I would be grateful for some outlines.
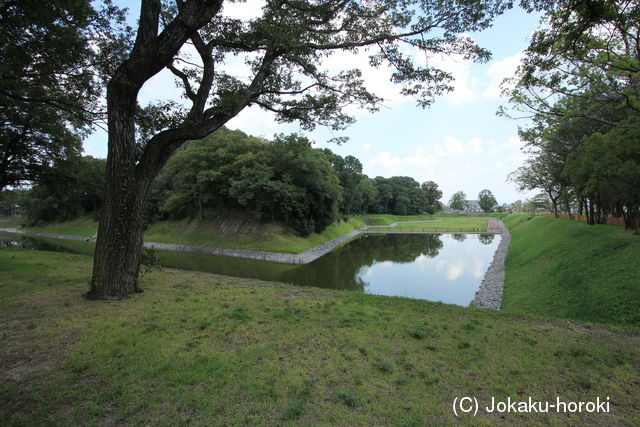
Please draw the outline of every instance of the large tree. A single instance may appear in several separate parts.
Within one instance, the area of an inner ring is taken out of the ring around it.
[[[442,210],[442,204],[440,200],[443,194],[439,188],[438,184],[433,181],[426,181],[421,184],[421,189],[425,192],[426,200],[426,212],[432,215],[441,210]]]
[[[478,200],[480,208],[486,213],[491,211],[497,205],[497,201],[491,191],[487,189],[484,189],[479,192],[478,196]]]
[[[214,132],[247,107],[256,106],[274,113],[279,122],[299,121],[303,129],[308,130],[319,124],[338,130],[353,122],[343,107],[354,104],[375,112],[382,100],[364,87],[361,70],[353,69],[331,74],[323,69],[322,60],[336,51],[355,51],[369,47],[370,64],[375,67],[390,65],[393,70],[391,81],[402,86],[401,93],[416,97],[421,106],[429,105],[435,96],[451,89],[449,73],[431,67],[418,65],[411,59],[423,55],[458,55],[480,61],[489,59],[489,53],[464,34],[486,28],[494,17],[512,4],[500,0],[324,1],[296,0],[265,0],[258,18],[247,20],[234,19],[224,14],[223,0],[179,0],[165,7],[160,0],[142,0],[135,42],[127,57],[117,67],[107,86],[108,145],[106,198],[100,221],[91,286],[87,296],[91,298],[120,298],[138,291],[139,254],[142,241],[141,216],[149,184],[172,153],[187,140],[199,139]],[[138,107],[138,95],[146,82],[165,68],[170,70],[182,86],[189,108],[175,108],[171,101],[142,109]],[[225,65],[235,56],[245,56],[246,78],[238,77],[235,71],[225,70]],[[145,117],[144,139],[136,140],[136,119]],[[197,59],[183,57],[187,44]]]
[[[640,6],[636,0],[607,1],[603,0],[560,0],[555,3],[546,14],[539,28],[534,34],[516,75],[511,81],[515,86],[506,89],[516,109],[542,117],[581,117],[615,126],[620,123],[620,109],[632,114],[640,113],[638,98],[640,94],[640,55],[638,47],[640,43]],[[566,97],[580,102],[555,102]],[[610,117],[612,110],[617,117]]]

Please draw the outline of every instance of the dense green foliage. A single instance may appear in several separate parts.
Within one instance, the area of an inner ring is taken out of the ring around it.
[[[379,213],[394,213],[400,215],[409,215],[440,210],[442,193],[432,180],[421,185],[411,177],[369,178],[363,174],[361,162],[353,156],[342,157],[328,149],[313,149],[308,139],[294,134],[289,136],[279,135],[272,142],[248,136],[240,131],[231,131],[223,128],[208,137],[198,141],[190,141],[171,158],[152,186],[148,208],[153,218],[181,219],[187,216],[203,218],[203,209],[216,209],[222,214],[235,211],[252,212],[265,221],[281,221],[292,224],[305,236],[311,231],[320,232],[340,215],[347,217],[354,214]]]
[[[204,218],[203,212],[214,210],[223,216],[228,212],[248,212],[265,221],[280,221],[292,226],[305,237],[312,232],[320,233],[340,216],[371,213],[394,213],[400,215],[412,215],[441,208],[439,199],[442,195],[436,183],[431,181],[421,185],[411,177],[369,178],[362,173],[362,163],[353,156],[342,157],[327,149],[313,149],[309,140],[298,135],[278,135],[272,142],[248,136],[242,132],[223,128],[206,138],[185,144],[168,162],[152,186],[147,207],[150,219],[181,219],[187,217]]]
[[[462,191],[457,191],[459,192],[454,193],[450,199],[449,202],[449,207],[454,210],[461,211],[465,209],[466,207],[466,198],[467,198],[466,194]]]
[[[105,179],[105,159],[96,159],[91,156],[84,156],[70,159],[64,163],[63,167],[56,172],[56,178],[33,186],[31,189],[18,191],[17,199],[23,214],[27,215],[27,225],[34,225],[41,222],[61,221],[73,219],[84,213],[93,213],[96,220],[102,203]]]
[[[118,57],[115,53],[122,42],[112,30],[118,27],[120,13],[110,5],[98,10],[93,8],[99,4],[88,0],[62,0],[50,1],[34,0],[30,1],[3,1],[0,7],[0,61],[2,68],[0,75],[0,184],[0,192],[6,187],[35,181],[44,183],[56,178],[58,170],[64,167],[65,162],[78,156],[82,148],[81,142],[91,124],[100,119],[98,99],[101,93],[100,76],[109,61]],[[99,47],[102,57],[96,53]]]
[[[202,140],[190,142],[182,147],[171,159],[156,181],[151,193],[158,199],[162,199],[161,211],[177,220],[197,208],[201,220],[203,205],[218,206],[223,216],[227,210],[238,210],[254,212],[258,218],[283,221],[287,225],[291,222],[304,237],[313,232],[320,233],[337,219],[338,205],[342,190],[338,178],[324,154],[312,148],[309,140],[294,134],[288,136],[280,135],[270,142],[248,137],[241,132],[222,129]]]
[[[587,330],[584,325],[425,301],[301,287],[174,270],[148,273],[141,281],[145,292],[122,302],[95,302],[80,298],[91,273],[90,257],[0,247],[0,320],[4,339],[0,348],[0,423],[5,426],[45,425],[49,426],[98,425],[109,420],[125,425],[375,426],[450,426],[639,425],[638,395],[633,392],[640,367],[640,354],[635,336],[594,326]],[[484,410],[493,395],[498,400],[549,402],[588,402],[609,397],[611,412],[503,412],[499,417]],[[454,398],[467,395],[475,389],[481,407],[477,415],[453,415]]]
[[[583,222],[537,216],[532,218],[522,215],[513,215],[504,219],[504,224],[511,227],[512,238],[506,262],[505,288],[502,305],[503,311],[597,323],[625,326],[640,327],[640,284],[637,273],[637,261],[640,256],[640,242],[636,236],[620,233],[620,227],[601,225],[590,227]]]
[[[608,214],[626,218],[626,227],[638,229],[636,220],[640,215],[640,59],[638,47],[640,43],[640,6],[637,1],[595,2],[582,2],[563,0],[545,15],[545,22],[535,34],[514,82],[515,86],[509,90],[514,107],[532,114],[533,126],[520,132],[527,144],[532,158],[508,177],[522,190],[542,189],[546,194],[556,214],[561,209],[588,215],[590,224],[601,223]]]
[[[190,141],[178,150],[167,163],[152,185],[146,205],[148,225],[158,220],[204,219],[235,213],[249,214],[265,222],[280,222],[292,227],[305,237],[313,232],[321,233],[338,219],[354,214],[383,213],[409,215],[432,212],[441,207],[439,199],[443,194],[432,180],[421,185],[411,177],[369,178],[362,173],[362,163],[353,156],[342,157],[326,149],[313,149],[309,140],[298,135],[279,135],[272,141],[251,137],[242,132],[222,128],[202,140]],[[102,204],[105,178],[105,161],[87,156],[68,161],[60,172],[58,180],[36,185],[32,189],[20,192],[20,204],[31,226],[40,222],[70,220],[81,214],[93,212],[96,218]],[[12,206],[7,192],[6,209]]]
[[[486,189],[480,191],[478,195],[478,202],[481,209],[485,212],[490,212],[497,206],[497,202],[494,196],[490,190]]]

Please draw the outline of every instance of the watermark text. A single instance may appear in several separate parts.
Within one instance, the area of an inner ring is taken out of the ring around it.
[[[566,401],[558,397],[553,401],[540,401],[530,397],[526,400],[513,400],[509,397],[505,400],[501,400],[491,397],[490,401],[481,403],[476,397],[465,396],[463,397],[456,397],[453,402],[453,411],[456,416],[461,416],[466,414],[476,416],[479,411],[490,413],[547,413],[551,412],[562,413],[608,413],[610,409],[609,397],[603,398],[598,397],[594,400],[585,402]]]

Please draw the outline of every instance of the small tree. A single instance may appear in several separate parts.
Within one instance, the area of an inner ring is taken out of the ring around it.
[[[457,191],[459,192],[454,193],[450,200],[449,201],[449,205],[451,209],[461,211],[465,209],[466,205],[466,198],[467,198],[466,194],[462,191]]]
[[[478,195],[478,200],[480,208],[486,213],[492,211],[497,204],[497,202],[491,191],[487,189],[483,189]]]

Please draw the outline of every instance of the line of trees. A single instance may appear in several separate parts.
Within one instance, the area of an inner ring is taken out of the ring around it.
[[[436,212],[442,209],[441,199],[442,193],[435,182],[428,181],[421,184],[410,177],[370,178],[364,174],[361,162],[353,156],[342,157],[328,149],[314,149],[308,139],[296,134],[278,135],[271,141],[249,136],[242,132],[222,128],[213,134],[201,140],[191,141],[181,147],[167,163],[151,187],[147,207],[148,216],[155,219],[192,217],[202,219],[205,211],[215,210],[222,215],[231,212],[249,212],[264,221],[280,221],[290,225],[304,236],[314,232],[321,232],[340,217],[369,213],[391,213],[401,215]]]
[[[263,221],[282,222],[306,236],[313,232],[320,233],[339,218],[363,213],[390,213],[400,215],[427,213],[433,214],[442,209],[442,193],[435,182],[429,181],[420,184],[411,177],[396,176],[390,178],[378,177],[371,179],[362,173],[362,163],[352,155],[343,157],[327,149],[314,149],[310,140],[297,134],[277,135],[271,141],[250,136],[239,130],[230,130],[223,127],[208,137],[186,143],[172,156],[152,184],[146,203],[145,217],[147,222],[166,219],[204,218],[207,212],[215,211],[216,215],[224,216],[231,212],[249,213]],[[106,160],[78,156],[70,159],[48,179],[34,185],[30,190],[16,191],[20,196],[18,202],[31,223],[73,219],[81,214],[93,212],[97,220],[103,201],[103,193],[106,176]]]
[[[478,205],[485,213],[492,212],[497,205],[497,201],[491,191],[487,189],[482,189],[478,195]],[[466,192],[461,191],[456,191],[449,200],[449,208],[455,210],[462,211],[469,208]]]
[[[625,218],[627,227],[637,230],[640,202],[640,21],[640,5],[634,0],[610,2],[567,2],[546,14],[543,26],[535,33],[525,58],[509,90],[510,100],[516,108],[531,115],[534,125],[520,131],[521,138],[526,141],[530,156],[524,165],[509,175],[507,179],[523,191],[538,189],[545,191],[554,212],[587,214],[589,224],[602,223],[607,215]]]

